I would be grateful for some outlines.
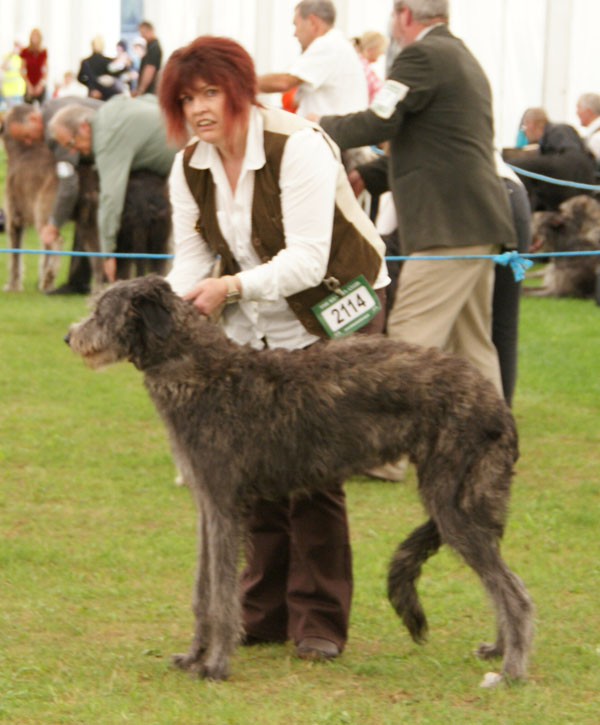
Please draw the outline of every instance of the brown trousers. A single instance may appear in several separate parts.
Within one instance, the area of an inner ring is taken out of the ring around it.
[[[246,565],[241,577],[243,622],[246,636],[260,640],[282,642],[290,638],[297,644],[307,637],[319,637],[332,641],[342,650],[347,638],[353,584],[349,532],[342,481],[334,481],[328,491],[316,492],[312,496],[272,502],[262,500],[257,502],[250,516],[246,552]],[[384,326],[385,290],[377,290],[383,310],[359,332],[369,334],[382,332]]]

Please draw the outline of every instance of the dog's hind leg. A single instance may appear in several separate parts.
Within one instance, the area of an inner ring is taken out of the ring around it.
[[[390,563],[388,573],[388,597],[397,614],[401,617],[410,634],[414,641],[421,642],[426,639],[427,624],[426,617],[419,600],[415,584],[421,572],[422,564],[437,551],[441,544],[440,534],[434,521],[430,519],[424,524],[414,530],[406,540],[399,545]]]
[[[444,520],[438,522],[443,542],[451,546],[462,555],[465,560],[480,577],[491,599],[497,614],[498,628],[498,637],[495,645],[483,645],[479,651],[482,656],[504,655],[501,672],[501,678],[518,679],[524,678],[526,674],[527,660],[532,638],[533,605],[522,582],[507,566],[500,555],[498,536],[492,531],[487,531],[465,514],[456,515],[457,511],[444,514]]]

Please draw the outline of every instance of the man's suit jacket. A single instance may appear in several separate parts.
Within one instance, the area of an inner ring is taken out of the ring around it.
[[[512,248],[515,241],[506,191],[496,172],[493,157],[493,119],[490,87],[482,68],[461,40],[453,36],[444,24],[430,30],[425,36],[407,46],[396,58],[389,78],[380,93],[391,93],[392,103],[386,102],[385,95],[375,99],[368,111],[342,116],[329,116],[321,118],[321,125],[342,149],[390,140],[389,164],[385,158],[375,166],[387,165],[389,187],[392,191],[398,215],[400,245],[403,255],[433,247],[472,246],[486,243]],[[369,168],[359,167],[368,188],[374,190]]]

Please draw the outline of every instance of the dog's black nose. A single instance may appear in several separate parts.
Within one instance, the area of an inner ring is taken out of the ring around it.
[[[70,330],[64,337],[64,341],[68,346],[70,342]]]

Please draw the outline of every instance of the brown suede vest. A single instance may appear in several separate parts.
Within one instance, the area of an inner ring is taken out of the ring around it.
[[[264,130],[265,166],[255,171],[254,193],[251,216],[252,223],[251,242],[258,256],[264,264],[286,247],[280,198],[279,178],[282,156],[289,134]],[[336,200],[331,248],[325,279],[334,278],[343,284],[361,274],[373,285],[383,259],[374,247],[341,211]],[[195,227],[214,253],[220,255],[223,263],[223,274],[235,274],[240,268],[222,234],[217,220],[215,186],[210,170],[191,168],[190,160],[197,144],[192,144],[184,150],[184,171],[189,188],[201,212]],[[310,308],[331,293],[331,289],[322,283],[316,287],[304,290],[285,299],[307,331],[322,338],[327,336]],[[357,213],[363,213],[356,201]]]

